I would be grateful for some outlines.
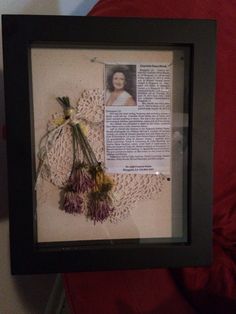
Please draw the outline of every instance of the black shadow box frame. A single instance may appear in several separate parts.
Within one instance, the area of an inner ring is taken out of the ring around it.
[[[11,264],[12,274],[22,274],[105,270],[192,266],[210,264],[212,256],[211,212],[212,202],[213,127],[215,80],[215,21],[203,20],[167,20],[132,18],[64,17],[66,16],[32,16],[6,15],[2,18],[3,26],[4,74],[7,129],[8,178],[9,190]],[[92,241],[70,241],[41,244],[37,242],[36,206],[35,183],[36,177],[34,143],[34,129],[32,95],[30,50],[32,46],[49,47],[76,47],[124,49],[137,48],[143,50],[181,47],[188,52],[189,63],[185,75],[185,102],[188,107],[189,116],[187,170],[185,188],[187,208],[184,218],[186,222],[185,239],[181,241],[139,241],[139,239],[128,240]]]

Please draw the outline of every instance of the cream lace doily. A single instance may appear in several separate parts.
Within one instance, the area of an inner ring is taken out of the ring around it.
[[[114,181],[114,206],[116,210],[111,214],[110,219],[113,222],[119,221],[127,216],[134,208],[137,202],[141,200],[156,199],[161,191],[163,186],[164,180],[166,180],[165,176],[152,174],[147,175],[137,174],[108,174]],[[51,130],[55,129],[57,131],[48,133],[51,138],[47,139],[47,162],[42,167],[40,174],[41,177],[49,181],[58,187],[63,187],[66,183],[70,175],[73,159],[73,152],[71,127],[65,124],[58,127],[58,121],[62,120],[64,116],[63,113],[56,113],[49,122],[48,129]],[[100,90],[87,90],[82,93],[76,108],[77,112],[75,118],[83,124],[87,130],[87,138],[96,156],[98,161],[104,162],[104,93]]]

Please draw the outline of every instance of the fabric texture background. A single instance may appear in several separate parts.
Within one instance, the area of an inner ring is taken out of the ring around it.
[[[236,125],[235,121],[236,113],[236,0],[182,0],[178,1],[170,0],[102,0],[91,10],[90,15],[97,16],[129,16],[169,18],[206,19],[217,19],[217,68],[216,91],[214,170],[214,189],[213,222],[214,258],[212,266],[208,267],[185,268],[172,270],[166,269],[160,269],[133,271],[123,271],[64,274],[64,280],[67,296],[73,312],[77,314],[98,314],[102,313],[123,314],[141,313],[146,314],[165,314],[179,313],[183,314],[200,313],[236,313],[236,147],[235,143],[236,133]]]

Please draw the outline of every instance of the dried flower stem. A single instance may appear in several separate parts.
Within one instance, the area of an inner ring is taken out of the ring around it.
[[[82,213],[83,197],[80,196],[86,193],[88,199],[86,216],[94,222],[102,222],[109,217],[110,213],[114,211],[114,207],[112,205],[110,194],[113,184],[111,180],[106,176],[101,164],[97,159],[89,143],[78,122],[74,123],[71,117],[75,111],[70,105],[69,97],[58,97],[57,99],[63,108],[65,115],[65,119],[69,120],[69,124],[72,128],[73,146],[73,164],[70,177],[64,189],[64,211],[72,213]],[[80,160],[78,154],[78,147],[80,147],[83,155],[83,161]]]

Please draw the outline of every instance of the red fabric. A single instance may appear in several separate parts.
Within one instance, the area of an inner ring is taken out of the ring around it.
[[[147,314],[165,314],[179,313],[183,314],[200,313],[220,313],[225,314],[236,313],[236,183],[236,146],[235,142],[236,132],[236,0],[106,0],[102,0],[91,10],[90,15],[103,16],[132,16],[170,18],[191,18],[216,19],[218,24],[217,37],[217,69],[216,94],[215,135],[214,186],[213,225],[214,249],[214,259],[212,267],[198,268],[185,268],[177,270],[160,269],[136,271],[85,273],[68,274],[64,276],[65,285],[68,298],[74,313],[79,314],[105,313],[120,314],[142,313]]]

